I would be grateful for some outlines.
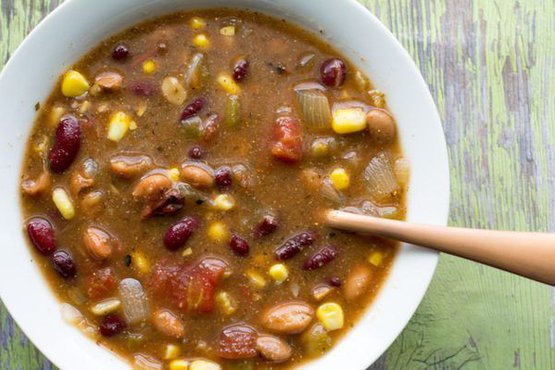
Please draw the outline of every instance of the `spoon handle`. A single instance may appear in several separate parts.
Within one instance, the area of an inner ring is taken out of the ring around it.
[[[555,234],[543,233],[500,231],[481,230],[417,224],[350,213],[336,210],[331,210],[326,215],[327,224],[332,227],[345,230],[368,233],[383,237],[402,241],[476,261],[541,282],[551,285],[555,285]]]

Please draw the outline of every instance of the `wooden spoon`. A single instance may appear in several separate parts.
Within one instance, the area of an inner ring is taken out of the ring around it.
[[[325,218],[328,225],[335,228],[351,231],[368,233],[387,238],[394,239],[425,247],[472,260],[541,282],[551,285],[555,285],[555,234],[543,233],[500,231],[481,230],[416,224],[335,210],[327,211]]]

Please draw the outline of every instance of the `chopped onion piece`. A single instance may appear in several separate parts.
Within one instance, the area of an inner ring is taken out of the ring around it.
[[[99,164],[92,158],[88,158],[83,162],[84,173],[87,177],[94,178],[99,172]]]
[[[300,291],[300,285],[296,282],[291,282],[290,287],[291,292],[296,299],[299,295]]]
[[[60,308],[62,319],[69,324],[73,325],[78,326],[85,320],[84,316],[78,309],[71,305],[66,303],[63,303]]]
[[[162,370],[163,366],[161,362],[154,358],[153,357],[141,354],[138,354],[134,355],[134,369],[139,370]]]
[[[315,54],[310,53],[302,56],[298,63],[298,68],[303,69],[307,68],[306,69],[310,68],[314,66],[315,58]]]
[[[321,188],[321,195],[325,198],[333,202],[341,204],[344,203],[344,196],[336,189],[335,189],[331,183],[330,179],[327,177],[323,180]]]
[[[244,164],[237,164],[232,167],[232,172],[235,178],[242,187],[247,189],[252,188],[255,184],[256,180],[252,173],[252,170]]]
[[[385,152],[380,152],[372,159],[364,171],[364,176],[367,181],[367,187],[370,193],[370,196],[376,201],[382,200],[400,189],[393,171],[389,154]]]
[[[292,111],[291,107],[287,106],[280,106],[276,111],[277,114],[280,115],[287,115],[292,113]]]
[[[314,89],[310,89],[308,90],[296,90],[297,101],[299,105],[303,123],[318,131],[322,131],[331,128],[331,112],[328,99],[326,95],[322,91]]]
[[[325,87],[319,83],[311,81],[307,81],[309,82],[303,82],[299,84],[294,87],[294,91],[297,92],[307,90],[318,90],[323,92],[327,91],[326,87]]]
[[[185,74],[185,84],[187,88],[197,89],[202,87],[203,74],[202,67],[202,63],[204,58],[204,54],[198,53],[193,55],[193,56]]]
[[[350,151],[346,153],[341,157],[350,165],[350,166],[354,168],[358,167],[359,164],[361,159],[357,151]]]
[[[138,280],[131,278],[126,278],[121,281],[119,285],[119,291],[123,308],[123,313],[127,323],[132,324],[138,323],[146,320],[149,316],[149,307],[147,298],[142,285]]]

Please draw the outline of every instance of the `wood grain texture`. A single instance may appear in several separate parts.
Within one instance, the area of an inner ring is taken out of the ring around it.
[[[414,58],[431,89],[443,120],[449,147],[452,185],[452,203],[450,223],[457,226],[520,230],[555,231],[555,175],[551,172],[555,165],[555,1],[547,0],[359,0],[386,24]],[[549,287],[453,257],[442,256],[435,278],[421,306],[403,333],[372,369],[555,369],[555,294]],[[0,0],[0,63],[4,63],[34,25],[58,4],[58,0]],[[4,308],[0,305],[0,369],[32,370],[53,368],[14,325]]]

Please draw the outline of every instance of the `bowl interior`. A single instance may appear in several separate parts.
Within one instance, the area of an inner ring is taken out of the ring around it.
[[[15,53],[0,76],[0,130],[0,185],[3,190],[0,198],[5,211],[0,214],[0,294],[7,308],[23,330],[44,354],[62,369],[94,370],[99,369],[129,369],[128,365],[62,321],[59,311],[60,302],[55,299],[34,263],[23,237],[19,204],[19,177],[25,143],[35,116],[34,105],[47,98],[58,76],[101,40],[138,22],[173,11],[221,6],[223,2],[215,0],[121,0],[109,2],[96,2],[81,0],[68,0],[37,27]],[[387,94],[389,106],[397,119],[403,149],[411,164],[412,177],[408,194],[408,220],[421,223],[446,224],[449,196],[449,176],[445,141],[436,109],[426,86],[410,57],[382,24],[354,0],[338,0],[324,4],[318,0],[227,0],[224,6],[247,8],[284,18],[316,32],[323,31],[323,37],[349,57],[358,67],[365,71],[377,87]],[[423,297],[437,263],[438,254],[403,244],[389,277],[374,303],[355,328],[326,356],[302,367],[307,369],[336,368],[362,369],[367,367],[383,353],[405,326]]]

